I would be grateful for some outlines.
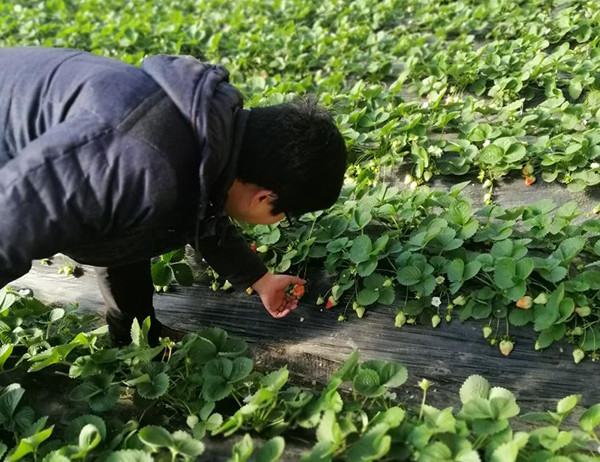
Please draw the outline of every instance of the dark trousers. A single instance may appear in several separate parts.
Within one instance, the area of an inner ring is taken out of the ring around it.
[[[106,305],[106,319],[112,341],[119,345],[131,343],[131,327],[133,320],[137,319],[140,324],[148,317],[152,318],[149,339],[151,344],[157,344],[162,325],[156,318],[153,305],[154,286],[152,280],[150,260],[137,263],[112,267],[95,267],[99,287]]]

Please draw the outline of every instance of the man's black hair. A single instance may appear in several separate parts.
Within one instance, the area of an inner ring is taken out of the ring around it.
[[[283,212],[297,216],[307,212],[326,209],[333,205],[339,196],[347,166],[347,154],[345,142],[329,113],[318,106],[315,98],[300,98],[291,102],[267,107],[259,107],[251,109],[243,138],[237,174],[238,179],[247,183],[252,183],[273,191],[278,197],[274,203],[272,213],[276,215]]]

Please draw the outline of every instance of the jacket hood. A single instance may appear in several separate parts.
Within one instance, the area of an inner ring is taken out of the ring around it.
[[[190,56],[157,55],[144,59],[141,67],[166,93],[182,113],[189,120],[196,137],[200,161],[199,166],[199,177],[200,195],[196,234],[196,239],[215,234],[217,222],[225,215],[225,204],[227,197],[227,191],[235,179],[237,160],[249,111],[243,110],[243,99],[239,90],[229,83],[229,72],[223,66],[201,62]]]

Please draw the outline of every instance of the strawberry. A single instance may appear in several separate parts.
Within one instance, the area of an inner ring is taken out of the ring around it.
[[[299,299],[305,294],[305,289],[304,285],[296,284],[293,288],[292,292],[293,296]]]
[[[530,164],[529,163],[525,165],[522,171],[526,178],[527,177],[532,176],[534,172],[534,167]]]
[[[328,309],[329,309],[337,305],[338,301],[334,299],[334,298],[330,296],[327,301],[325,308]]]
[[[253,252],[257,252],[257,246],[255,242],[253,242],[250,246],[250,247]]]
[[[514,347],[514,343],[512,341],[508,340],[504,340],[502,341],[501,341],[499,346],[501,353],[505,356],[509,356],[512,351]]]
[[[531,296],[526,296],[521,298],[516,302],[516,306],[521,309],[526,310],[531,308],[533,304],[533,300]]]
[[[525,183],[528,187],[529,186],[536,182],[536,177],[534,176],[529,176],[525,178]]]
[[[585,355],[584,351],[578,348],[573,351],[573,358],[575,363],[577,364],[583,360],[585,356]]]
[[[486,339],[491,335],[493,331],[491,327],[489,326],[484,326],[483,329],[483,334],[485,339]]]
[[[435,328],[441,323],[441,319],[439,315],[435,314],[431,319],[431,323],[433,327],[434,328]]]
[[[400,328],[408,321],[404,312],[401,311],[397,313],[395,319],[395,327]]]
[[[590,315],[591,314],[591,310],[589,306],[584,306],[582,307],[577,307],[576,306],[575,311],[579,316],[583,317],[586,317]]]
[[[325,303],[325,301],[323,297],[321,296],[319,296],[316,303],[317,305],[321,305]]]

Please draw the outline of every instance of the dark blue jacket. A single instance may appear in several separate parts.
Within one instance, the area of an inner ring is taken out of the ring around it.
[[[32,260],[62,252],[80,262],[98,266],[117,266],[141,261],[191,243],[213,267],[239,289],[249,287],[267,271],[265,267],[230,223],[224,211],[227,190],[234,180],[236,162],[248,114],[242,107],[242,96],[228,81],[228,72],[223,67],[200,62],[193,58],[161,55],[145,59],[141,68],[76,50],[36,48],[0,49],[0,288],[29,271]]]

